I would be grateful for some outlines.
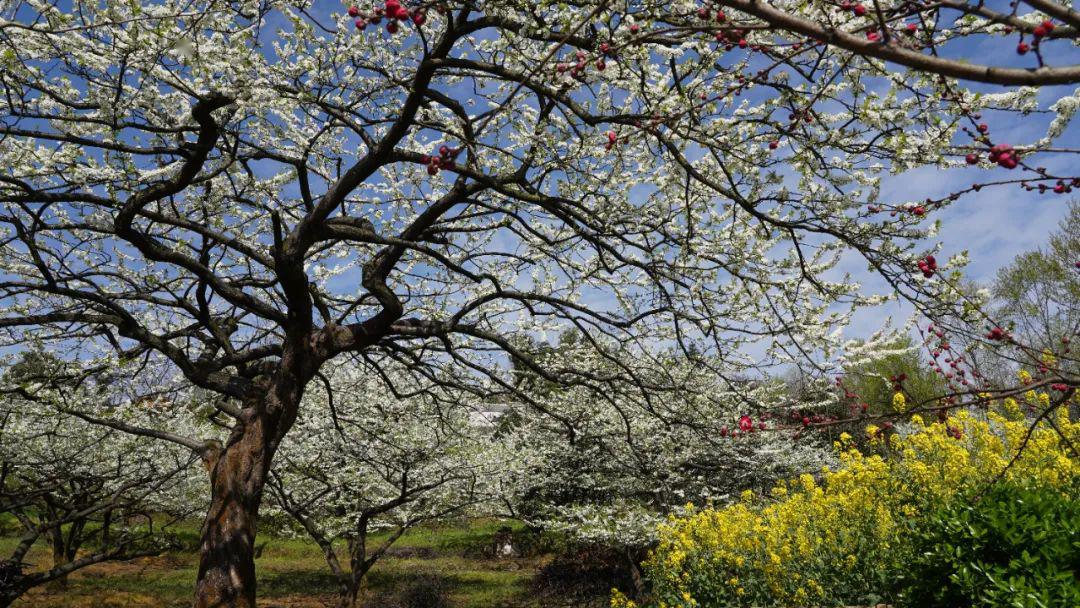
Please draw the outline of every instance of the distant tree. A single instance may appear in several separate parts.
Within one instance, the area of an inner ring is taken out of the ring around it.
[[[1019,255],[1007,266],[999,271],[992,289],[996,314],[1008,323],[1012,332],[1034,348],[1056,350],[1060,348],[1062,340],[1080,336],[1080,201],[1072,200],[1067,216],[1063,219],[1057,232],[1051,234],[1046,245]]]
[[[198,509],[201,501],[191,492],[203,475],[192,469],[194,459],[189,451],[93,423],[66,412],[70,408],[92,409],[85,402],[111,398],[104,386],[88,386],[87,376],[46,353],[29,351],[4,371],[0,407],[0,512],[14,517],[22,527],[18,541],[1,565],[6,575],[0,575],[0,606],[7,606],[32,587],[48,583],[63,587],[70,573],[94,564],[156,554],[171,545],[168,525]],[[28,553],[42,541],[50,548],[52,563],[47,565],[25,563]]]
[[[843,373],[845,393],[850,392],[858,403],[867,405],[867,413],[874,415],[895,412],[894,401],[896,393],[903,393],[905,405],[901,409],[919,404],[933,405],[937,399],[945,395],[947,386],[940,376],[934,372],[927,360],[923,355],[921,345],[908,335],[902,335],[887,351],[879,352],[871,359],[846,368]]]
[[[498,463],[492,462],[485,451],[493,429],[470,422],[470,405],[449,394],[443,402],[414,389],[411,395],[395,395],[362,367],[347,364],[330,371],[306,396],[296,430],[283,442],[268,482],[271,512],[278,509],[292,518],[302,532],[318,544],[339,586],[338,607],[349,608],[354,605],[368,572],[408,529],[418,524],[471,513],[488,497],[485,489]],[[388,535],[375,545],[369,538],[379,531]]]

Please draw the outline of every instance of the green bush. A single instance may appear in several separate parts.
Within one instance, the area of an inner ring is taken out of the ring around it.
[[[991,489],[981,497],[968,496],[952,502],[921,520],[913,535],[916,557],[902,580],[903,606],[924,608],[1050,608],[1080,605],[1080,501],[1076,501],[1077,492],[1066,495],[1052,489],[1030,490],[1003,484]]]

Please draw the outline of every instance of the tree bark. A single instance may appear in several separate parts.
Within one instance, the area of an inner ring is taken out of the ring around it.
[[[346,573],[344,578],[342,587],[338,602],[338,608],[354,608],[361,592],[364,588],[366,580],[366,576],[374,564],[373,560],[360,558],[351,560],[351,567],[350,572]]]
[[[266,430],[257,420],[250,424],[245,424],[238,441],[231,442],[220,455],[211,473],[212,499],[201,531],[200,560],[194,606],[198,608],[255,608],[255,587],[254,546],[258,510],[268,459],[265,437]]]
[[[201,530],[200,561],[194,601],[194,608],[254,608],[256,594],[255,551],[258,511],[271,461],[281,439],[295,420],[304,382],[294,378],[284,383],[276,383],[263,400],[245,406],[228,442],[219,452],[205,456],[211,479],[211,502]]]
[[[626,547],[625,554],[629,566],[630,572],[636,598],[641,598],[646,596],[647,589],[640,566],[640,559],[632,549]]]
[[[376,563],[387,551],[405,532],[410,527],[408,523],[401,525],[385,540],[376,548],[369,553],[367,543],[370,518],[370,512],[364,514],[359,518],[356,537],[350,539],[348,547],[350,562],[350,572],[341,578],[343,582],[342,589],[339,599],[338,608],[353,608],[366,582],[366,576]]]
[[[346,575],[346,577],[342,583],[338,599],[337,608],[353,608],[356,604],[361,587],[361,582],[355,579],[351,573]]]
[[[356,536],[348,540],[348,549],[350,570],[342,576],[343,583],[338,602],[338,608],[353,608],[359,596],[363,580],[368,568],[366,563],[367,551],[367,516],[361,516],[357,528]]]
[[[72,560],[68,558],[68,551],[65,545],[63,531],[60,526],[57,526],[50,531],[49,535],[52,547],[52,564],[53,568],[60,568]],[[46,586],[49,589],[55,591],[64,591],[67,587],[67,576],[64,575],[49,582]]]

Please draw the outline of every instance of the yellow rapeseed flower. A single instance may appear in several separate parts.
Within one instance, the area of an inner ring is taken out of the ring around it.
[[[893,394],[892,402],[893,408],[898,412],[903,412],[907,410],[907,405],[906,398],[902,392],[897,392]]]
[[[1005,400],[1006,413],[961,411],[943,421],[928,423],[919,416],[912,416],[913,433],[893,434],[887,454],[864,454],[853,447],[839,451],[839,466],[775,485],[770,502],[755,502],[753,492],[743,492],[741,501],[726,506],[687,510],[683,516],[671,518],[659,528],[659,544],[644,565],[659,596],[684,606],[714,603],[739,604],[765,595],[780,604],[815,605],[827,602],[827,588],[851,580],[874,581],[883,568],[903,563],[906,547],[906,521],[968,489],[979,487],[1003,474],[1005,481],[1066,490],[1080,483],[1080,459],[1070,452],[1068,443],[1080,441],[1080,422],[1070,421],[1064,407],[1053,420],[1061,435],[1045,420],[1034,427],[1020,456],[1015,456],[1032,422],[1009,413],[1019,404]],[[636,608],[631,602],[613,595],[612,608]],[[867,426],[868,436],[877,436],[878,427]],[[716,594],[729,594],[718,600]]]

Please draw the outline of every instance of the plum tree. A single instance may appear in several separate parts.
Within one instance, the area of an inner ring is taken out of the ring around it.
[[[432,392],[443,392],[441,400],[425,395],[413,397],[388,394],[380,381],[360,365],[344,365],[332,370],[306,394],[294,431],[285,438],[269,474],[270,505],[291,517],[299,529],[319,546],[339,587],[338,605],[342,608],[354,606],[366,574],[409,528],[421,523],[472,513],[492,497],[488,487],[496,475],[496,464],[489,451],[491,428],[471,423],[468,413],[478,405],[465,403],[435,386]],[[388,535],[376,544],[368,536],[384,530]],[[386,370],[400,380],[406,372],[402,370]]]
[[[205,492],[205,476],[197,467],[190,451],[91,422],[67,410],[89,411],[112,410],[113,415],[153,415],[152,404],[144,403],[128,409],[111,402],[118,396],[103,386],[92,386],[85,373],[44,353],[30,351],[4,370],[0,419],[0,512],[13,518],[20,526],[18,541],[0,563],[4,571],[0,583],[0,606],[7,606],[31,588],[45,584],[63,587],[70,573],[94,564],[157,554],[173,545],[169,525],[183,518],[192,516],[202,502],[196,499]],[[29,552],[38,540],[47,542],[53,563],[25,565]]]
[[[610,396],[583,387],[559,388],[537,383],[523,389],[544,401],[548,414],[516,403],[499,421],[494,459],[501,463],[495,490],[502,499],[506,514],[538,526],[564,531],[579,541],[600,543],[637,554],[655,542],[659,522],[689,503],[700,505],[727,500],[745,490],[766,491],[776,480],[819,469],[833,460],[830,446],[817,440],[792,441],[793,430],[782,408],[787,390],[783,383],[767,378],[724,379],[703,363],[693,363],[671,351],[647,358],[620,352],[619,365],[633,368],[639,380],[655,389],[647,392],[622,390]],[[554,357],[599,376],[613,373],[614,363],[594,357],[590,346],[579,341],[536,356],[541,362]]]
[[[323,368],[346,354],[362,357],[377,377],[382,366],[407,364],[428,380],[494,398],[515,393],[506,361],[518,361],[549,382],[608,394],[652,389],[628,366],[597,376],[550,359],[542,366],[516,347],[516,336],[577,328],[601,360],[667,343],[683,353],[703,353],[723,378],[801,362],[814,369],[836,352],[849,310],[882,301],[834,270],[842,254],[856,256],[927,314],[952,305],[941,277],[952,263],[937,259],[930,277],[918,265],[935,213],[981,188],[1010,186],[1066,193],[1077,178],[1038,165],[1041,157],[1075,152],[1058,144],[1077,105],[1075,96],[1049,85],[1080,83],[1080,70],[1065,47],[1076,39],[1077,13],[1053,0],[1031,0],[999,13],[981,3],[792,3],[743,0],[654,2],[388,1],[351,8],[301,0],[156,0],[152,2],[26,0],[6,5],[0,27],[0,298],[4,348],[35,343],[73,351],[89,366],[166,362],[208,398],[230,433],[220,444],[172,438],[201,452],[211,473],[212,499],[203,526],[195,605],[251,607],[255,603],[254,548],[259,505],[276,453],[300,414],[305,390]],[[972,161],[986,174],[969,187],[931,200],[881,200],[881,178],[921,166],[962,168]],[[1048,135],[1027,143],[999,135],[1002,121],[1039,109]],[[1000,66],[972,61],[982,42],[1001,45]],[[1036,52],[1012,53],[1019,37]]]

